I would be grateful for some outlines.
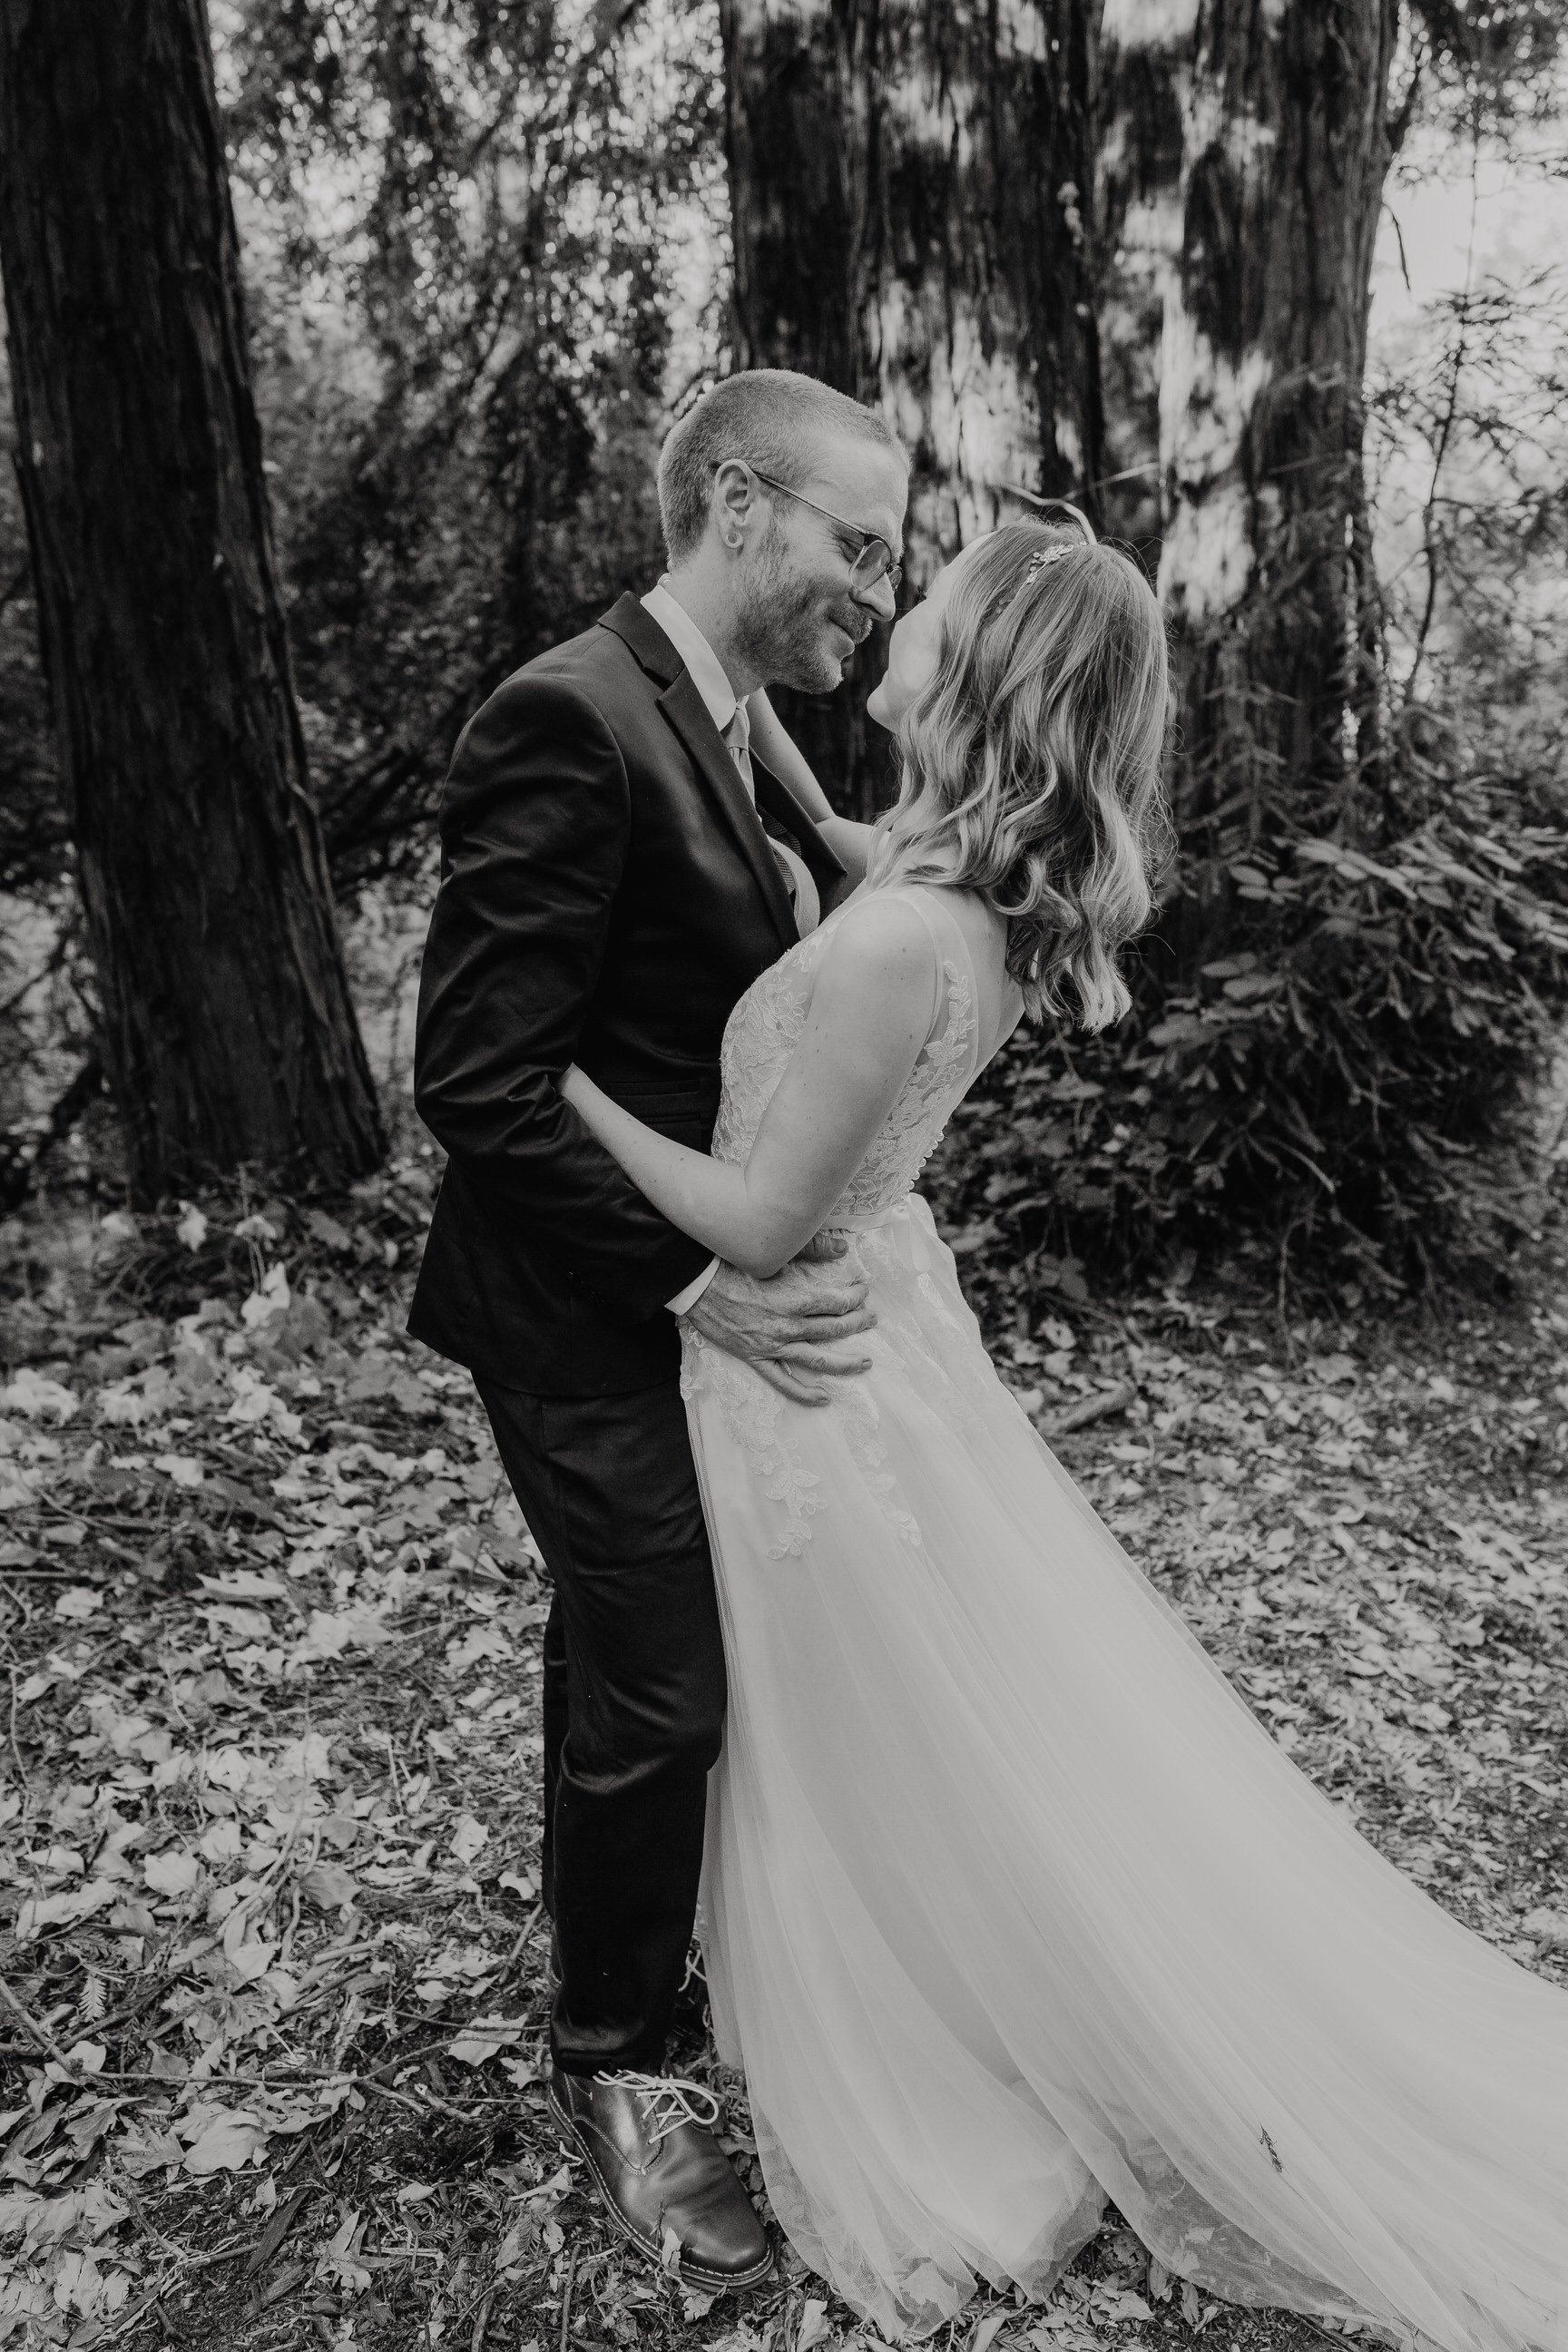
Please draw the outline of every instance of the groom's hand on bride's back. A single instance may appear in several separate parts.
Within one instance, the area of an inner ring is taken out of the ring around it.
[[[877,1318],[867,1303],[868,1286],[864,1276],[840,1264],[847,1248],[841,1235],[819,1234],[793,1262],[773,1276],[758,1279],[723,1263],[684,1319],[704,1338],[729,1353],[747,1360],[773,1388],[799,1402],[815,1404],[829,1402],[830,1380],[868,1370],[871,1359],[859,1349],[843,1346],[873,1328]]]

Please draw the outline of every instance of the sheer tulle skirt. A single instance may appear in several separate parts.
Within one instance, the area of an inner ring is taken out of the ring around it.
[[[1468,1933],[1381,1858],[1278,1748],[1075,1489],[994,1374],[922,1202],[858,1237],[879,1317],[872,1368],[844,1405],[795,1407],[731,1360],[689,1341],[685,1386],[715,1555],[731,1681],[725,1751],[711,1780],[703,1927],[721,2050],[744,2067],[772,2204],[802,2257],[885,2332],[931,2333],[985,2279],[1041,2294],[1095,2229],[1107,2194],[1168,2267],[1229,2301],[1372,2319],[1448,2347],[1568,2347],[1568,2000]]]

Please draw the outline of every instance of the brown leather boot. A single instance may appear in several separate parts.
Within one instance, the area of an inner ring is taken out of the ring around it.
[[[648,2261],[662,2267],[667,2234],[672,2231],[679,2243],[679,2274],[685,2284],[708,2292],[745,2291],[764,2283],[773,2272],[773,2253],[765,2231],[725,2154],[710,2135],[720,2117],[720,2101],[703,2085],[686,2079],[624,2070],[584,2077],[556,2071],[552,2074],[552,2110],[584,2158],[616,2227]]]

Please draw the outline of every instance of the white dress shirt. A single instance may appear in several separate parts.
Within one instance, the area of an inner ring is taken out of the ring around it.
[[[755,806],[755,788],[749,747],[750,725],[746,706],[738,700],[722,665],[701,630],[669,591],[667,574],[641,598],[642,604],[674,646],[700,693],[719,734],[725,740],[750,798]],[[782,870],[802,938],[816,929],[820,919],[820,903],[813,877],[802,859],[785,845],[769,837],[769,845]]]
[[[719,734],[725,740],[745,788],[755,805],[754,782],[749,749],[749,719],[744,705],[739,701],[722,665],[702,631],[672,594],[666,575],[640,599],[646,611],[668,638],[696,686]],[[814,879],[802,859],[783,844],[769,838],[769,846],[781,867],[802,937],[816,928],[820,919],[820,903]],[[716,1255],[700,1275],[667,1304],[677,1316],[687,1313],[710,1285],[721,1261]]]

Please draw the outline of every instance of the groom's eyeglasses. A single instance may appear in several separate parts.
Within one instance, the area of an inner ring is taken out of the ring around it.
[[[858,597],[884,580],[895,593],[902,579],[902,565],[886,541],[879,535],[868,533],[854,523],[744,461],[744,465],[766,487],[802,504],[837,526],[850,538],[860,542],[850,566],[849,583],[851,593]]]

